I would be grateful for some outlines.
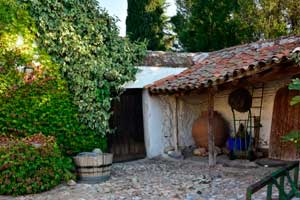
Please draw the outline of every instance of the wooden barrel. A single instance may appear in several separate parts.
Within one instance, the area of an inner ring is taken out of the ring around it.
[[[112,162],[113,158],[113,154],[107,153],[95,154],[97,153],[82,153],[73,158],[77,167],[77,173],[79,180],[79,182],[92,184],[104,182],[110,178]]]

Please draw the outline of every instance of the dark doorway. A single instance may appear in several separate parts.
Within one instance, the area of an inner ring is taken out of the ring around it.
[[[142,89],[128,89],[121,95],[120,100],[113,103],[113,110],[114,114],[111,120],[111,126],[116,128],[116,132],[109,136],[109,148],[112,153],[114,153],[114,162],[133,160],[143,158],[146,156],[145,144],[144,139],[143,115],[142,104]]]
[[[300,130],[300,105],[291,106],[290,103],[291,99],[296,95],[300,95],[300,91],[289,90],[287,86],[278,90],[275,97],[273,112],[271,133],[270,138],[269,157],[274,159],[289,160],[293,160],[300,159],[295,146],[292,142],[286,142],[282,140],[282,136],[287,135],[291,130]]]

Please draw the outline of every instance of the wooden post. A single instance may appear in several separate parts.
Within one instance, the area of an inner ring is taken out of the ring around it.
[[[214,90],[213,88],[209,88],[208,93],[208,144],[209,162],[209,166],[215,166],[216,164],[215,144],[214,135],[213,125],[214,109]]]
[[[179,134],[178,119],[178,98],[179,97],[175,96],[175,124],[176,122],[175,127],[175,145],[174,143],[175,147],[175,151],[178,151],[179,147],[179,140],[178,142],[179,138],[178,140]]]
[[[260,126],[261,128],[260,120],[260,116],[254,116],[254,151],[257,151],[259,143],[260,135]]]

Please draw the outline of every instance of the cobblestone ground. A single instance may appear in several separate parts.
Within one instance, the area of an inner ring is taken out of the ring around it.
[[[144,160],[125,163],[114,164],[111,179],[105,183],[93,185],[79,184],[73,186],[61,185],[50,191],[35,195],[16,197],[0,196],[0,200],[143,200],[141,199],[150,200],[226,200],[245,199],[245,193],[248,186],[275,169],[265,168],[244,169],[223,167],[219,165],[212,169],[209,169],[206,164],[189,160],[176,161],[161,159],[146,159]],[[264,190],[252,198],[256,200],[263,199],[267,193]]]

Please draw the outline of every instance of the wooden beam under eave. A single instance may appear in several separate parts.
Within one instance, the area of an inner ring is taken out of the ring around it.
[[[219,90],[226,90],[235,88],[240,87],[246,87],[250,85],[254,85],[258,83],[265,83],[278,80],[287,79],[300,74],[300,67],[299,67],[295,65],[290,65],[286,66],[286,64],[285,64],[281,66],[275,65],[272,67],[258,73],[252,75],[248,75],[244,77],[238,79],[234,79],[225,83],[218,85]]]
[[[213,87],[210,87],[208,90],[208,146],[209,162],[209,166],[211,167],[216,165],[216,161],[215,144],[214,131],[213,127],[214,127],[213,121],[214,113],[214,97],[215,91]]]

